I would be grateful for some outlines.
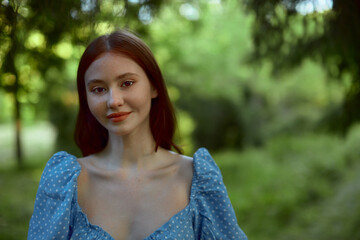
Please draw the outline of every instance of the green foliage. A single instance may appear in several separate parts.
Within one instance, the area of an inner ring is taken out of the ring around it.
[[[327,82],[325,71],[312,61],[305,61],[297,71],[273,77],[271,73],[274,62],[265,62],[260,66],[247,65],[249,56],[255,49],[251,38],[253,15],[244,15],[244,10],[237,1],[228,1],[221,3],[188,3],[200,13],[197,19],[191,19],[180,11],[184,4],[180,2],[165,4],[150,1],[139,4],[109,1],[96,1],[94,6],[84,6],[77,2],[67,2],[61,11],[67,12],[71,9],[72,20],[68,18],[71,27],[53,36],[56,23],[52,29],[48,23],[43,26],[33,25],[23,36],[26,49],[17,55],[16,60],[22,86],[17,95],[26,109],[22,110],[29,120],[50,119],[59,131],[57,145],[70,151],[75,149],[71,130],[74,126],[77,106],[75,81],[77,64],[84,48],[83,43],[94,37],[126,24],[141,34],[151,46],[164,73],[168,86],[176,90],[179,96],[174,100],[175,104],[182,112],[187,113],[196,127],[184,134],[194,139],[187,142],[195,147],[205,145],[212,150],[227,147],[261,146],[268,139],[284,133],[289,134],[312,130],[327,111],[340,103],[344,99],[343,92],[347,88],[340,84]],[[150,6],[152,13],[152,22],[148,26],[140,21],[136,13],[145,6]],[[40,24],[48,13],[42,13],[37,16],[30,14],[37,4],[21,5],[30,12],[24,20],[24,24],[34,18]],[[3,74],[3,81],[11,84],[13,78],[11,74]],[[277,7],[276,13],[281,15],[284,9]],[[42,10],[53,5],[38,7]],[[298,35],[303,32],[299,26]],[[60,17],[56,14],[52,17]]]
[[[79,0],[53,1],[44,2],[37,0],[22,1],[11,0],[0,2],[0,95],[4,92],[10,93],[14,108],[11,114],[0,117],[0,122],[9,122],[9,119],[14,119],[20,125],[25,116],[27,121],[50,119],[55,126],[60,130],[58,136],[58,145],[68,150],[74,150],[72,129],[75,121],[76,98],[72,97],[64,100],[64,96],[72,95],[69,91],[75,89],[76,66],[83,51],[84,45],[97,36],[112,31],[117,27],[129,27],[141,33],[146,34],[144,19],[141,18],[141,11],[150,16],[155,15],[156,11],[162,5],[162,1],[156,0],[144,1],[138,4],[134,4],[127,1],[83,1]],[[22,153],[21,136],[16,142],[18,164],[22,163]],[[9,98],[0,96],[0,106],[7,103]],[[21,127],[16,128],[17,136],[21,135]],[[62,110],[61,114],[53,110],[55,109]],[[51,99],[45,102],[44,99]]]
[[[265,60],[270,60],[272,65],[272,69],[275,74],[282,72],[287,72],[291,69],[297,68],[305,60],[310,58],[322,64],[327,71],[328,75],[341,82],[345,81],[345,75],[351,76],[352,87],[347,90],[348,96],[342,103],[334,106],[325,120],[331,131],[337,130],[345,133],[353,123],[360,120],[360,113],[358,109],[360,102],[360,71],[358,70],[360,66],[360,30],[352,23],[360,21],[360,6],[357,1],[349,0],[334,0],[332,9],[321,13],[316,12],[307,14],[301,14],[298,10],[299,5],[304,4],[314,4],[318,1],[292,0],[247,0],[243,3],[249,11],[255,15],[255,20],[253,24],[253,38],[255,46],[252,56],[252,62],[261,62]]]
[[[284,133],[293,134],[315,129],[322,118],[324,113],[341,102],[346,88],[341,83],[328,81],[326,73],[315,61],[307,60],[295,71],[272,77],[272,63],[264,61],[263,65],[254,67],[248,64],[248,58],[254,49],[251,42],[252,16],[245,15],[244,11],[236,1],[227,1],[219,6],[215,4],[192,5],[200,12],[200,18],[196,21],[188,20],[178,12],[182,5],[178,3],[164,6],[157,17],[149,27],[149,43],[163,70],[167,84],[173,88],[177,89],[178,95],[174,102],[178,108],[189,113],[195,123],[196,127],[192,133],[193,142],[196,147],[204,145],[211,149],[220,149],[226,147],[262,146],[267,140]]]
[[[336,187],[335,194],[330,199],[326,200],[323,206],[319,207],[320,211],[318,218],[322,220],[317,225],[313,226],[309,229],[309,235],[313,236],[313,239],[343,239],[345,240],[360,239],[360,231],[358,227],[360,222],[360,205],[359,201],[360,195],[360,180],[359,175],[360,169],[360,165],[357,163],[350,172],[350,173],[346,180],[337,186]],[[299,235],[297,239],[301,239]]]
[[[269,141],[264,149],[248,149],[240,153],[232,150],[218,153],[213,156],[221,168],[224,180],[238,217],[239,223],[251,239],[303,239],[305,235],[307,239],[359,239],[358,223],[360,218],[359,209],[360,205],[356,199],[359,197],[360,180],[358,176],[360,169],[358,162],[359,154],[355,156],[352,147],[355,141],[359,142],[360,138],[359,125],[344,139],[329,135],[307,134],[303,136],[283,136]]]

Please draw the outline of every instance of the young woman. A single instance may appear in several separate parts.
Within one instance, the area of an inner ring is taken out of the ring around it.
[[[151,52],[144,42],[133,34],[123,30],[97,38],[86,49],[79,63],[77,82],[79,97],[79,113],[75,133],[76,142],[84,155],[80,159],[63,151],[55,154],[48,162],[42,175],[29,228],[28,239],[201,239],[247,239],[237,224],[237,220],[223,183],[220,171],[206,149],[202,148],[196,151],[193,158],[184,156],[172,140],[175,128],[175,115],[169,99],[161,72]],[[178,153],[170,151],[173,147]]]

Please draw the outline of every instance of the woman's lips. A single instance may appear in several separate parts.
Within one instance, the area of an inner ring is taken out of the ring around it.
[[[113,113],[107,116],[107,118],[111,120],[113,122],[120,122],[125,120],[131,113],[132,112],[121,112],[117,113]]]

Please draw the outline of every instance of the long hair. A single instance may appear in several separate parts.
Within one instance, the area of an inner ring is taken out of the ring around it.
[[[75,131],[75,141],[84,156],[97,153],[104,149],[108,141],[108,132],[95,118],[88,107],[84,77],[87,70],[92,63],[101,55],[105,53],[113,53],[128,57],[138,64],[145,72],[152,86],[156,89],[158,94],[156,98],[152,99],[150,114],[150,126],[151,132],[156,144],[155,151],[160,147],[170,150],[173,147],[179,154],[183,151],[173,142],[173,138],[176,126],[176,119],[173,107],[170,101],[162,74],[158,65],[149,47],[139,38],[133,34],[125,30],[120,30],[107,35],[100,36],[91,42],[84,52],[80,60],[77,73],[77,85],[79,100],[79,109]]]

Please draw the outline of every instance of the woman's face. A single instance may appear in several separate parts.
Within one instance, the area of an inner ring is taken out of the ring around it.
[[[88,105],[91,112],[101,125],[105,127],[110,133],[123,136],[129,134],[139,132],[148,131],[149,127],[149,116],[151,105],[151,99],[157,97],[157,91],[153,88],[144,71],[138,64],[129,58],[122,55],[118,55],[113,53],[106,53],[92,63],[85,73],[85,85]]]

